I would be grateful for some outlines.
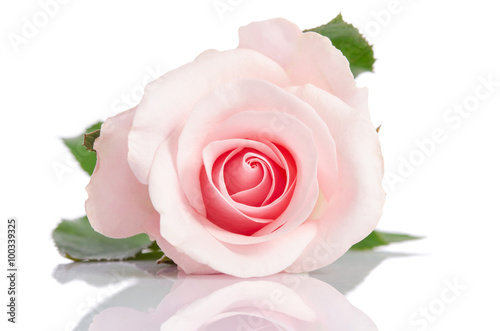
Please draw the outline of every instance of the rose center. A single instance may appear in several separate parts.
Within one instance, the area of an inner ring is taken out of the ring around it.
[[[222,174],[227,192],[235,202],[258,207],[269,203],[283,192],[285,176],[283,169],[272,160],[258,151],[250,148],[243,148],[242,150],[233,152],[226,156],[225,162]]]
[[[256,155],[252,153],[238,153],[226,163],[224,171],[224,178],[228,192],[231,195],[238,192],[250,189],[256,186],[268,175],[269,169],[265,161],[261,159]]]

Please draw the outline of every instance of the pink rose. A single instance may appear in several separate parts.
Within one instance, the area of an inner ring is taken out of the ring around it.
[[[305,272],[330,264],[373,230],[381,215],[385,194],[381,186],[383,163],[378,136],[369,118],[366,89],[357,88],[346,59],[327,38],[312,32],[302,33],[297,26],[283,19],[274,19],[241,27],[239,48],[227,51],[207,51],[190,63],[167,73],[147,86],[144,97],[137,107],[106,120],[95,144],[98,161],[88,187],[87,214],[95,230],[109,237],[122,238],[145,232],[187,273],[225,273],[241,277],[264,276],[282,271]]]
[[[240,331],[263,330],[313,330],[374,331],[378,329],[367,315],[350,304],[348,300],[334,288],[318,279],[296,275],[285,275],[281,274],[264,278],[239,280],[225,275],[207,276],[188,276],[176,281],[170,292],[157,307],[145,312],[123,307],[110,307],[95,316],[88,331],[106,331],[110,330],[131,331],[141,330],[146,331],[160,330],[165,331],[192,331],[197,330],[209,331],[232,330]],[[145,296],[141,303],[149,303]],[[168,285],[167,281],[162,285]]]

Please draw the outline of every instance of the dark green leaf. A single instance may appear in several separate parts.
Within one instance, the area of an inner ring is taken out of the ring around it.
[[[52,236],[59,251],[63,256],[76,261],[107,260],[120,260],[140,256],[142,260],[146,256],[141,256],[141,251],[153,245],[146,233],[123,239],[114,239],[106,237],[94,231],[89,222],[86,216],[72,221],[64,220],[59,224],[53,232]],[[156,260],[162,256],[155,256]]]
[[[329,38],[334,46],[340,50],[349,61],[351,70],[354,76],[367,71],[372,72],[375,60],[372,47],[361,34],[358,29],[343,20],[343,19],[340,13],[339,15],[327,24],[305,31],[313,31]]]
[[[84,134],[84,141],[83,145],[85,146],[87,150],[92,152],[96,152],[94,148],[94,144],[96,139],[100,136],[100,129],[98,130],[96,130],[90,133]]]
[[[90,133],[100,129],[102,122],[99,122],[86,129],[84,134],[71,138],[64,138],[63,140],[65,144],[69,149],[79,163],[83,170],[87,172],[90,176],[95,168],[96,162],[96,153],[89,151],[84,145],[84,139],[85,133]]]
[[[375,248],[375,247],[387,245],[391,243],[413,240],[422,239],[422,237],[411,236],[406,234],[392,233],[383,232],[379,231],[373,231],[365,238],[361,241],[351,247],[352,250],[367,250]]]

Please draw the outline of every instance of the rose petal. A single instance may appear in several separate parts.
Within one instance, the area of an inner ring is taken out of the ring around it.
[[[386,193],[382,189],[383,161],[378,136],[372,123],[364,116],[358,113],[336,97],[312,85],[302,87],[290,88],[289,90],[305,101],[312,105],[328,126],[337,144],[339,169],[339,184],[333,197],[329,202],[320,196],[315,211],[308,221],[316,223],[319,229],[315,238],[295,263],[286,270],[292,272],[303,272],[319,268],[328,265],[342,255],[355,243],[367,236],[375,227],[381,215]],[[307,260],[311,255],[316,257],[314,264]]]
[[[173,246],[163,238],[160,232],[160,226],[159,222],[152,223],[152,222],[145,225],[145,230],[153,240],[155,240],[162,251],[165,255],[174,261],[179,265],[182,265],[184,272],[188,273],[211,274],[219,273],[218,272],[206,265],[204,265],[194,260],[185,254],[181,253]]]
[[[243,189],[231,194],[232,200],[242,204],[257,207],[261,207],[265,201],[269,199],[274,192],[276,182],[279,182],[280,186],[284,188],[284,180],[280,174],[275,172],[276,165],[270,162],[264,156],[253,153],[248,153],[242,156],[242,163],[252,163],[248,165],[253,169],[257,169],[262,172],[260,182],[254,186],[249,188]],[[233,174],[237,173],[237,169],[230,170],[224,171],[224,176],[228,176],[227,173],[232,171],[232,178],[237,177]]]
[[[255,22],[243,27],[239,28],[239,48],[247,48],[257,50],[277,62],[285,68],[290,60],[290,55],[293,51],[296,40],[301,36],[302,32],[298,26],[288,20],[281,18],[277,18],[260,22]]]
[[[300,29],[293,23],[283,19],[274,19],[261,22],[252,23],[240,29],[240,48],[247,48],[256,50],[280,63],[288,74],[293,85],[303,85],[310,83],[335,95],[351,106],[362,111],[368,117],[367,90],[363,88],[357,88],[347,60],[339,50],[333,46],[328,38],[314,32],[300,33]]]
[[[144,232],[143,226],[145,222],[159,222],[159,215],[154,209],[150,201],[147,186],[139,182],[131,171],[127,161],[127,138],[136,110],[132,109],[105,120],[101,128],[100,136],[95,142],[94,147],[97,152],[97,163],[93,174],[87,187],[88,199],[85,204],[87,215],[91,224],[96,231],[109,237],[116,238],[129,237]]]
[[[331,42],[328,38],[313,32],[303,33],[295,45],[294,50],[291,54],[290,62],[286,69],[293,85],[305,85],[309,83],[318,87],[334,95],[352,107],[362,112],[365,116],[369,116],[367,98],[367,88],[357,88],[347,60],[339,50],[332,46]]]
[[[248,190],[260,185],[267,177],[268,184],[270,184],[269,170],[270,164],[251,149],[244,149],[241,150],[228,160],[219,160],[225,164],[222,171],[222,176],[224,179],[224,183],[230,194],[232,195],[239,192]]]
[[[272,219],[266,219],[251,217],[246,215],[226,201],[222,195],[208,178],[206,171],[202,171],[200,178],[201,187],[207,211],[207,219],[215,225],[226,231],[228,231],[246,236],[251,235],[262,228],[264,224],[272,221]]]
[[[254,50],[242,49],[236,49],[223,52],[207,52],[194,61],[167,73],[158,79],[148,84],[143,98],[138,106],[133,125],[129,135],[129,153],[128,158],[130,166],[137,177],[143,183],[147,183],[150,167],[156,151],[160,143],[170,136],[174,129],[184,122],[197,100],[215,87],[225,82],[240,78],[251,78],[265,80],[281,86],[290,86],[287,76],[281,67],[273,61]]]
[[[232,191],[231,196],[232,200],[242,204],[256,207],[260,207],[269,196],[274,186],[275,178],[272,164],[261,155],[246,151],[241,151],[242,154],[232,159],[228,162],[228,166],[221,171],[224,182],[228,188],[236,183],[240,184],[243,183],[249,184]],[[245,172],[246,168],[251,168]],[[238,168],[235,164],[239,164]]]

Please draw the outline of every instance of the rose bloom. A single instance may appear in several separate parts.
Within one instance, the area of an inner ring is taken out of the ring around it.
[[[97,152],[97,164],[87,189],[86,212],[95,230],[109,237],[122,238],[146,232],[183,271],[189,274],[224,273],[240,277],[264,276],[280,272],[306,272],[330,264],[374,229],[381,215],[385,194],[382,188],[383,162],[378,135],[369,118],[366,89],[357,88],[347,60],[328,38],[313,32],[302,33],[296,25],[284,19],[272,19],[242,27],[239,31],[239,46],[231,51],[205,51],[192,62],[170,72],[149,84],[139,105],[105,121],[94,147]]]

